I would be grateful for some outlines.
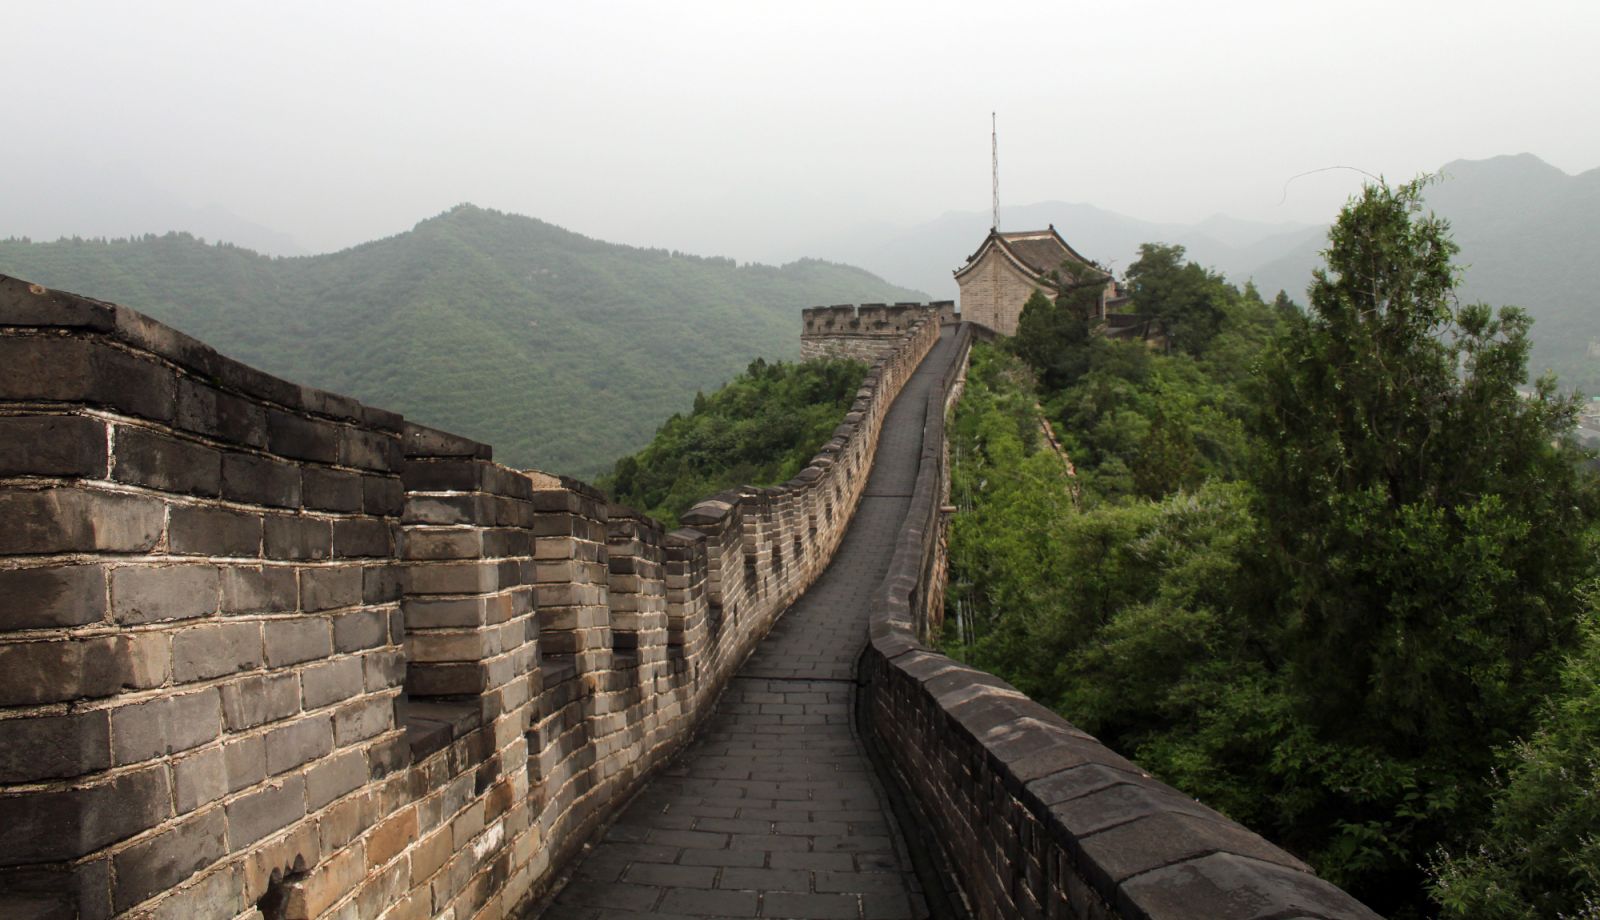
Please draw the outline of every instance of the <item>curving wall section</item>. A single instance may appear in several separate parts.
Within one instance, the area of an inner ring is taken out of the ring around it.
[[[909,792],[916,820],[931,846],[940,848],[974,914],[985,920],[1025,917],[1243,920],[1276,918],[1377,919],[1377,915],[1338,888],[1316,877],[1304,863],[1248,830],[1161,782],[994,676],[953,660],[922,644],[942,608],[948,467],[944,422],[961,389],[974,328],[964,323],[959,333],[964,356],[929,397],[919,475],[899,544],[874,604],[868,642],[858,665],[859,718],[897,781]]]
[[[497,465],[488,446],[256,371],[131,310],[0,276],[0,691],[0,916],[38,918],[512,917],[551,884],[565,861],[691,733],[740,662],[832,557],[861,493],[887,408],[940,333],[936,315],[911,316],[878,354],[845,420],[809,466],[783,486],[720,493],[694,507],[673,532],[574,480]]]

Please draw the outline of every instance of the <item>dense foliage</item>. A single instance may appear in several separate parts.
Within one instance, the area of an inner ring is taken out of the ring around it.
[[[716,387],[756,356],[784,360],[798,355],[799,310],[816,304],[922,299],[857,269],[807,259],[780,268],[602,243],[529,218],[462,205],[396,236],[321,256],[274,260],[234,246],[208,245],[183,233],[121,241],[0,242],[0,272],[131,306],[199,338],[231,356],[296,382],[326,388],[493,445],[498,461],[586,477],[597,475],[618,456],[642,446],[661,419],[686,408],[696,391]]]
[[[744,485],[775,485],[793,477],[815,456],[844,418],[865,376],[867,367],[859,361],[820,359],[799,363],[770,363],[758,358],[738,377],[710,395],[697,394],[690,414],[673,414],[644,450],[618,460],[612,473],[598,483],[618,502],[638,508],[671,525],[694,503],[719,491]]]
[[[1169,350],[1058,330],[1053,339],[1069,356],[1016,339],[1007,350],[979,350],[952,430],[957,514],[952,531],[952,651],[998,672],[1166,779],[1305,857],[1324,875],[1390,916],[1518,917],[1575,915],[1600,887],[1594,825],[1600,666],[1585,584],[1595,573],[1593,488],[1566,436],[1574,411],[1546,379],[1525,399],[1528,319],[1520,310],[1457,305],[1447,227],[1417,213],[1418,185],[1369,188],[1342,213],[1304,312],[1231,287],[1169,247],[1149,246],[1131,270],[1139,309],[1173,319]],[[1078,472],[1070,488],[1043,468],[1061,461],[1027,437],[1037,404],[1055,422]],[[1038,299],[1023,314],[1023,327],[1059,330],[1071,309]]]

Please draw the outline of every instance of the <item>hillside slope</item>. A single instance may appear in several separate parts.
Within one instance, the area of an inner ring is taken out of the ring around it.
[[[182,233],[120,241],[0,242],[0,272],[127,305],[190,333],[238,359],[301,383],[330,389],[494,445],[501,462],[591,477],[647,442],[660,420],[688,406],[697,390],[716,388],[757,357],[781,359],[797,357],[801,308],[822,303],[924,299],[858,269],[809,259],[776,268],[621,246],[590,239],[530,218],[462,205],[396,236],[322,256],[273,259],[237,247],[208,245]]]

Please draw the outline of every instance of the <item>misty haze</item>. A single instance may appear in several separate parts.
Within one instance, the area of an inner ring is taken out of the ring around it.
[[[12,2],[0,14],[10,141],[0,146],[0,917],[150,920],[623,920],[650,916],[923,920],[1029,917],[1600,918],[1600,193],[1600,9],[1590,0],[1298,3],[738,3]]]

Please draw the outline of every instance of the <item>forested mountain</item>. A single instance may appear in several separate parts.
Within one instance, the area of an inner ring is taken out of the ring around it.
[[[280,259],[179,234],[113,241],[0,242],[0,273],[128,305],[193,335],[231,356],[297,382],[322,387],[494,445],[498,461],[590,477],[645,443],[662,419],[688,407],[696,391],[713,389],[758,356],[779,359],[797,356],[801,308],[824,303],[924,299],[856,268],[808,259],[775,268],[604,243],[525,217],[462,205],[395,236],[327,255]]]

